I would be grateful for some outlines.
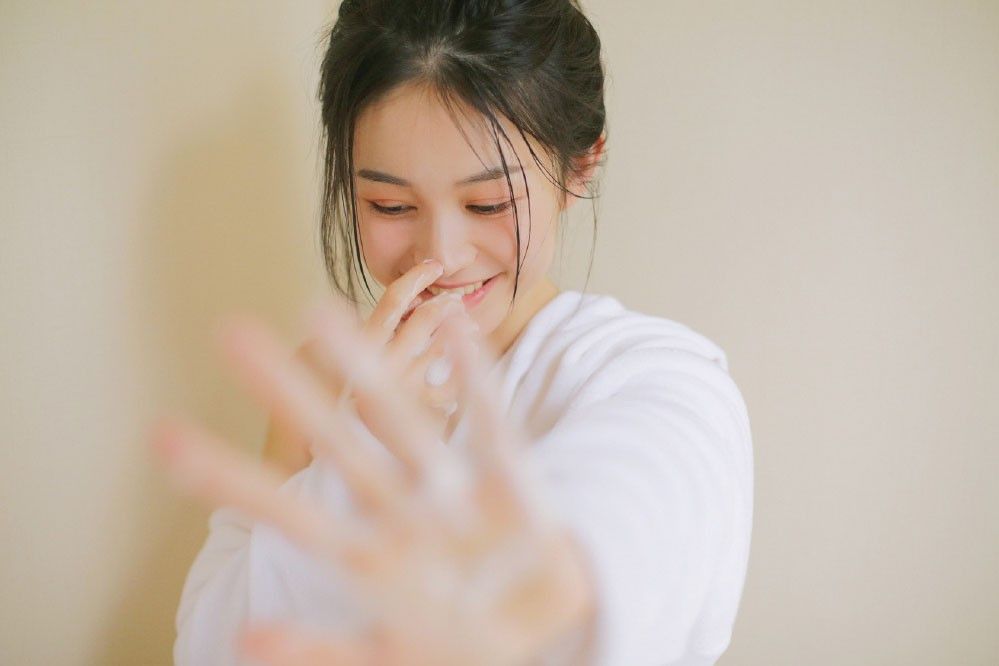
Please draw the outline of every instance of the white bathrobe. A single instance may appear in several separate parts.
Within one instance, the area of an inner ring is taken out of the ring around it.
[[[714,663],[728,646],[745,579],[752,523],[753,465],[750,427],[744,400],[728,372],[726,353],[710,340],[681,323],[628,310],[613,297],[565,291],[541,309],[494,368],[509,415],[521,421],[533,443],[528,452],[530,468],[542,480],[546,498],[558,518],[582,546],[596,587],[597,616],[593,663],[599,666],[702,666]],[[216,666],[241,663],[233,645],[244,622],[289,618],[312,625],[341,627],[361,621],[343,583],[294,548],[274,529],[247,521],[232,510],[220,509],[211,516],[209,536],[185,583],[177,619],[176,664]],[[333,513],[347,505],[345,489],[328,464],[314,463],[288,480],[285,489],[328,507]],[[448,444],[462,447],[464,430],[460,424]]]

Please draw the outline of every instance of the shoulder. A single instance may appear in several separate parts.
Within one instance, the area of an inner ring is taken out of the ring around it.
[[[508,360],[510,368],[526,373],[549,372],[556,369],[578,375],[612,372],[628,366],[639,370],[643,364],[655,369],[665,363],[687,362],[696,365],[711,366],[727,374],[729,361],[724,350],[707,336],[687,325],[674,320],[629,309],[613,296],[566,291],[561,293],[532,319]]]
[[[701,413],[721,408],[740,422],[740,431],[748,426],[745,406],[740,392],[730,375],[727,354],[717,343],[692,327],[674,320],[629,309],[613,296],[568,291],[560,294],[536,315],[508,359],[505,378],[514,411],[538,420],[538,429],[543,430],[571,413],[578,413],[612,397],[621,406],[632,405],[659,413],[679,401]]]
[[[559,330],[568,339],[576,353],[611,348],[626,351],[649,349],[671,350],[695,355],[718,364],[722,369],[727,370],[728,364],[727,356],[720,346],[706,336],[687,325],[674,320],[629,309],[624,306],[615,298],[609,295],[581,294],[576,293],[577,305]]]
[[[743,397],[729,374],[725,351],[707,336],[680,322],[627,309],[614,297],[567,292],[556,298],[532,323],[520,352],[523,371],[515,387],[514,416],[523,415],[533,438],[531,470],[546,493],[555,516],[578,538],[590,562],[598,604],[598,663],[654,663],[645,654],[674,663],[710,663],[728,645],[745,575],[752,524],[753,488],[752,438]]]

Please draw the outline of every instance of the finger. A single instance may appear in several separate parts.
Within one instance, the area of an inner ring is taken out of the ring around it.
[[[457,397],[453,382],[450,377],[451,369],[449,359],[445,356],[428,352],[415,361],[407,371],[404,380],[407,390],[419,396],[421,404],[431,410],[435,419],[440,417],[440,412],[444,407],[456,402]]]
[[[333,405],[309,369],[300,361],[289,356],[280,344],[263,325],[249,318],[231,317],[219,327],[218,341],[227,359],[251,392],[285,428],[297,433],[302,439],[322,448],[336,466],[347,486],[357,500],[367,508],[384,512],[400,506],[404,479],[398,470],[387,464],[390,460],[375,457],[373,450],[358,443],[354,417],[342,407]]]
[[[471,650],[448,634],[434,646],[430,636],[424,634],[407,635],[405,631],[394,631],[386,627],[335,635],[331,632],[275,623],[248,628],[241,638],[241,647],[244,655],[265,664],[280,666],[440,666],[444,664],[461,664],[478,663],[484,666],[512,662],[506,661],[495,662],[471,657],[484,649],[481,644],[473,644]],[[411,617],[403,626],[413,634],[412,625],[416,624]],[[438,653],[434,653],[433,647],[437,647]],[[464,651],[456,650],[460,645]]]
[[[434,414],[435,418],[449,417],[458,409],[457,395],[452,370],[452,361],[443,346],[440,337],[435,335],[431,339],[431,347],[412,362],[406,372],[406,381],[411,390],[418,392],[423,402]]]
[[[383,604],[389,591],[384,590],[372,565],[380,561],[383,548],[378,531],[369,524],[348,513],[330,516],[282,490],[281,476],[260,462],[238,453],[210,433],[194,424],[178,418],[169,418],[161,421],[153,430],[152,447],[181,491],[214,507],[232,507],[253,519],[272,526],[319,560],[331,563],[348,576],[348,582],[357,587],[362,603]]]
[[[296,358],[302,360],[304,364],[313,371],[332,396],[339,397],[343,396],[346,388],[344,380],[335,372],[335,368],[330,368],[324,363],[322,354],[318,351],[319,341],[314,339],[309,339],[296,350]]]
[[[469,449],[478,462],[481,482],[478,500],[481,511],[498,525],[505,525],[511,528],[516,525],[533,524],[535,520],[524,479],[518,468],[520,454],[527,440],[524,434],[512,424],[501,409],[498,397],[503,395],[489,373],[489,359],[479,345],[474,344],[461,324],[452,317],[442,323],[438,333],[449,348],[453,362],[453,375],[463,414],[468,419]]]
[[[341,519],[335,527],[328,517],[286,493],[281,492],[282,477],[266,465],[238,453],[217,437],[199,426],[178,417],[164,418],[154,426],[150,442],[153,449],[183,492],[216,507],[230,506],[278,529],[302,547],[325,560],[334,560],[351,549],[352,540],[362,529],[348,519]]]
[[[502,394],[500,387],[492,378],[491,371],[495,361],[487,356],[480,337],[471,333],[463,317],[453,316],[445,319],[438,329],[437,336],[452,362],[452,379],[471,419],[476,425],[475,447],[481,454],[491,457],[510,450],[519,439],[502,410],[498,399]]]
[[[428,260],[415,266],[402,276],[390,284],[378,302],[365,324],[364,329],[376,346],[383,346],[391,339],[403,316],[416,305],[414,301],[427,287],[443,274],[444,268],[438,261]]]
[[[381,350],[376,348],[345,314],[345,306],[335,298],[330,298],[322,305],[314,308],[311,317],[312,329],[318,337],[324,340],[323,351],[353,387],[357,410],[370,430],[400,461],[414,481],[439,454],[441,449],[433,423],[423,412],[417,396],[408,391],[399,390],[405,379],[389,367]]]
[[[451,377],[451,359],[443,339],[435,329],[428,342],[428,347],[418,356],[411,361],[406,372],[407,377],[411,377],[415,385],[421,385],[431,387],[454,386]],[[464,309],[448,311],[443,317],[452,317],[463,330],[463,334],[473,338],[478,335],[479,327],[471,318]]]
[[[352,638],[331,636],[329,632],[310,631],[303,628],[278,625],[253,627],[245,632],[241,641],[241,648],[247,657],[273,666],[322,666],[376,664],[370,645]]]
[[[438,295],[417,307],[406,321],[402,322],[388,345],[390,360],[398,367],[405,367],[415,358],[428,348],[433,334],[444,318],[450,313],[463,312],[464,308],[461,302],[462,295],[452,292],[447,292]]]
[[[457,402],[457,396],[453,384],[444,384],[439,386],[424,386],[423,391],[424,401],[427,405],[436,410],[440,410],[449,405]]]

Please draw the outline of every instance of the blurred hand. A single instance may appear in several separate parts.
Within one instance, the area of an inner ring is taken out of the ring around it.
[[[469,445],[459,450],[442,445],[421,396],[405,390],[404,371],[355,319],[344,301],[334,298],[312,313],[312,331],[322,353],[323,377],[281,345],[265,325],[247,317],[232,318],[221,330],[221,345],[227,359],[254,396],[288,432],[314,444],[314,450],[334,465],[351,493],[349,513],[334,520],[319,509],[279,489],[283,477],[264,464],[239,454],[202,426],[183,417],[164,418],[154,430],[151,443],[182,489],[214,506],[232,506],[279,529],[300,546],[348,576],[378,619],[364,634],[318,634],[294,627],[258,627],[247,635],[244,649],[249,656],[270,664],[488,665],[525,663],[543,653],[547,645],[569,631],[587,626],[592,613],[592,588],[575,544],[549,517],[523,462],[525,438],[506,418],[495,401],[496,389],[488,380],[488,362],[456,323],[446,317],[438,331],[451,362],[463,418],[468,418]],[[379,456],[356,441],[355,415],[324,387],[329,379],[352,388],[366,426],[394,456]]]

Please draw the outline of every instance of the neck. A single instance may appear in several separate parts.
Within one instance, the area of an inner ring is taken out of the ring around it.
[[[502,356],[512,345],[534,315],[548,303],[559,294],[559,289],[549,278],[545,277],[528,293],[519,295],[510,315],[488,336],[488,344],[496,358]]]

